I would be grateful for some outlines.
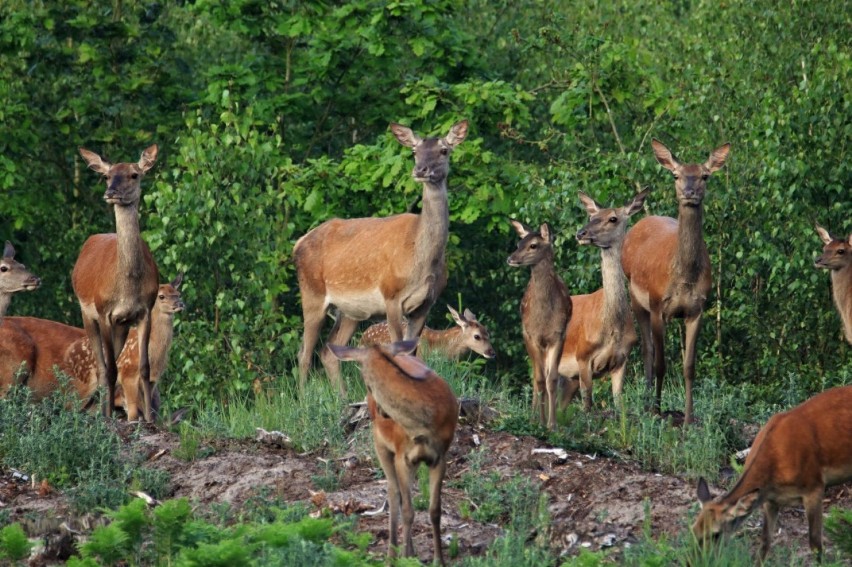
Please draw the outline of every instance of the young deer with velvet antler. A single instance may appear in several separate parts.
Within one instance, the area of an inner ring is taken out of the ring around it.
[[[704,164],[681,164],[661,142],[653,140],[652,145],[657,162],[673,173],[678,203],[678,219],[660,216],[649,216],[642,219],[627,233],[623,247],[622,266],[628,279],[633,312],[639,324],[646,379],[649,390],[656,375],[656,392],[654,409],[659,412],[666,366],[664,347],[665,326],[672,318],[683,318],[685,325],[683,371],[685,386],[685,423],[693,421],[692,385],[695,372],[696,345],[704,306],[711,287],[711,271],[709,254],[703,238],[703,202],[707,179],[725,164],[731,144],[725,144],[714,150]]]
[[[386,314],[391,337],[395,341],[419,336],[431,307],[445,287],[447,279],[445,257],[449,223],[447,184],[450,154],[466,137],[469,123],[465,120],[454,124],[447,135],[441,138],[420,138],[410,128],[392,123],[390,129],[401,144],[413,149],[415,164],[412,174],[415,180],[423,184],[422,209],[420,214],[406,213],[383,218],[332,219],[313,229],[297,241],[293,252],[302,300],[304,331],[299,354],[300,385],[304,387],[316,343],[329,307],[333,304],[337,309],[337,318],[326,344],[347,345],[360,321]],[[324,348],[320,357],[326,372],[341,392],[345,392],[337,359]],[[403,334],[403,316],[408,316],[408,325]]]
[[[555,270],[551,230],[547,224],[542,224],[539,231],[534,231],[520,222],[512,220],[511,223],[521,238],[516,251],[506,260],[510,266],[531,266],[531,277],[520,306],[524,342],[533,367],[533,413],[538,409],[540,423],[555,430],[559,379],[558,368],[562,353],[566,328],[572,315],[572,305],[571,298],[564,283]]]
[[[3,255],[0,259],[0,325],[2,325],[2,319],[11,301],[11,297],[15,293],[23,291],[32,291],[36,289],[40,286],[41,280],[36,276],[26,269],[24,265],[14,259],[16,251],[10,242],[6,240],[4,248]]]
[[[398,531],[400,506],[402,511],[404,556],[414,556],[412,533],[414,514],[411,497],[411,485],[413,474],[422,462],[429,468],[429,513],[432,525],[434,558],[444,565],[440,536],[442,484],[447,466],[447,452],[453,440],[458,417],[459,404],[448,384],[421,361],[410,354],[416,349],[417,341],[405,341],[365,348],[329,345],[333,354],[343,360],[357,361],[360,365],[362,377],[368,389],[368,406],[371,418],[375,449],[388,482],[389,520],[389,539],[388,556],[395,556],[398,545]]]
[[[843,324],[844,335],[847,341],[852,345],[852,233],[845,239],[831,236],[826,229],[817,224],[816,230],[824,244],[823,253],[815,261],[815,267],[830,270],[833,299]]]
[[[72,378],[70,385],[81,399],[89,399],[98,387],[97,363],[85,330],[53,321],[28,317],[7,317],[8,329],[4,338],[5,348],[0,348],[0,368],[16,367],[26,360],[30,371],[26,382],[35,400],[43,399],[60,387],[54,371],[55,366]],[[160,285],[152,316],[152,324],[149,345],[150,377],[155,384],[165,371],[172,339],[174,315],[185,307],[178,289],[182,277],[178,276],[172,283]],[[114,404],[124,407],[129,420],[137,420],[140,389],[138,340],[137,329],[131,329],[124,348],[118,360],[118,380]],[[5,375],[0,381],[0,387],[4,390],[10,385],[4,382]],[[152,409],[158,410],[156,402]]]
[[[763,559],[769,550],[780,507],[803,503],[808,524],[809,544],[819,560],[822,553],[822,505],[826,487],[852,481],[852,385],[827,390],[790,410],[773,416],[759,432],[752,445],[744,466],[743,474],[732,489],[723,496],[713,499],[703,478],[699,480],[697,492],[702,508],[691,530],[700,541],[718,537],[737,528],[754,509],[762,505],[764,517],[760,554]]]
[[[138,328],[139,370],[143,401],[143,416],[146,421],[152,421],[150,367],[148,350],[151,328],[151,311],[156,300],[159,283],[158,269],[147,245],[141,238],[138,215],[142,178],[154,165],[158,152],[157,145],[152,145],[143,151],[137,163],[109,163],[96,153],[80,148],[80,153],[90,168],[106,177],[107,189],[104,195],[105,201],[113,206],[116,224],[116,233],[92,235],[85,241],[72,273],[72,285],[81,307],[84,326],[98,365],[98,382],[107,392],[102,402],[103,415],[111,416],[114,408],[115,389],[118,372],[117,361],[132,325]]]
[[[488,331],[476,318],[475,314],[467,308],[461,316],[454,308],[447,306],[457,326],[444,330],[434,330],[427,327],[423,328],[420,338],[420,345],[451,360],[455,360],[472,350],[484,357],[490,359],[497,355],[490,341]],[[387,321],[371,325],[361,336],[359,346],[366,347],[381,344],[388,344],[392,342]]]
[[[629,353],[637,341],[626,290],[625,279],[621,264],[621,252],[629,218],[641,209],[648,192],[644,190],[623,207],[605,208],[583,192],[578,195],[589,216],[589,222],[575,235],[580,245],[596,245],[601,251],[602,288],[590,294],[571,296],[572,314],[568,324],[558,370],[561,377],[567,381],[561,402],[563,406],[569,403],[579,387],[585,410],[592,408],[592,379],[610,372],[614,401],[619,402]]]

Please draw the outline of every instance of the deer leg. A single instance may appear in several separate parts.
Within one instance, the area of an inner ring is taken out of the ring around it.
[[[683,366],[685,389],[685,423],[690,423],[694,422],[692,389],[695,372],[696,349],[698,334],[700,330],[701,320],[701,313],[696,318],[685,321],[685,345]]]
[[[625,358],[624,362],[610,373],[612,384],[613,399],[616,410],[620,410],[623,403],[622,395],[623,385],[623,381],[627,366],[627,359]]]
[[[544,372],[545,384],[547,391],[548,410],[547,427],[551,430],[555,430],[556,426],[556,415],[559,377],[558,372],[558,364],[561,357],[562,345],[562,339],[560,338],[557,344],[547,349],[544,354]]]
[[[326,345],[320,352],[320,358],[324,368],[331,381],[336,385],[341,396],[345,397],[346,393],[346,386],[341,374],[339,361],[329,348],[328,344],[341,345],[347,345],[351,339],[358,326],[359,321],[350,318],[338,311],[338,316],[329,336]]]
[[[651,324],[650,313],[646,311],[631,295],[632,309],[640,330],[641,348],[646,384],[646,388],[648,392],[652,392],[653,376],[654,346]]]
[[[664,380],[666,371],[664,342],[665,334],[665,324],[660,311],[653,311],[650,316],[653,347],[654,372],[656,379],[656,383],[654,407],[654,411],[659,413],[661,409],[661,400]]]
[[[415,467],[410,466],[407,462],[404,455],[400,454],[395,457],[396,475],[399,488],[399,495],[401,502],[401,506],[403,530],[404,556],[414,556],[414,551],[412,532],[412,528],[414,517],[414,511],[412,503],[411,489],[412,477]]]
[[[560,387],[561,391],[560,406],[560,410],[565,410],[570,404],[580,386],[580,382],[579,379],[560,377]]]
[[[99,373],[99,387],[104,388],[104,393],[105,397],[102,401],[102,412],[105,417],[111,417],[115,408],[115,385],[117,378],[117,371],[115,347],[113,342],[114,338],[114,334],[109,325],[99,326],[100,334],[99,341],[102,347],[102,362],[103,373]]]
[[[761,540],[760,557],[763,562],[771,545],[771,540],[776,530],[778,511],[778,504],[767,500],[763,503],[764,521],[762,529]]]
[[[407,327],[405,333],[405,339],[408,340],[420,336],[424,327],[431,305],[430,303],[424,303],[409,314]]]
[[[824,488],[823,486],[802,497],[808,524],[808,535],[810,550],[816,554],[817,562],[821,562],[823,549],[822,544],[823,519],[822,512],[822,502],[824,495]]]
[[[388,546],[388,557],[395,557],[398,546],[398,530],[400,507],[400,493],[398,480],[394,460],[394,455],[376,442],[375,447],[381,466],[387,480],[387,497],[389,505]]]
[[[299,374],[299,383],[300,391],[304,391],[306,381],[311,365],[314,350],[318,341],[319,335],[325,320],[327,308],[323,301],[315,301],[303,291],[302,299],[303,309],[303,316],[304,326],[302,340],[298,354]]]
[[[591,362],[589,359],[580,363],[580,372],[579,383],[584,410],[588,412],[592,410],[592,387],[593,389]]]
[[[441,497],[442,483],[445,475],[446,467],[446,455],[443,455],[438,461],[429,471],[430,477],[429,482],[430,498],[429,511],[433,535],[434,557],[440,565],[444,565],[444,561],[442,550],[440,531],[441,517]]]
[[[139,386],[142,396],[142,411],[145,422],[153,423],[156,418],[153,408],[152,397],[152,385],[150,379],[150,367],[149,348],[151,329],[151,312],[147,310],[140,320],[137,325],[139,356]]]

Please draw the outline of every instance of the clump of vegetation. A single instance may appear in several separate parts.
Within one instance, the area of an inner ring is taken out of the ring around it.
[[[838,508],[832,508],[828,516],[825,521],[825,532],[840,552],[845,555],[847,560],[852,560],[852,510],[845,510]]]

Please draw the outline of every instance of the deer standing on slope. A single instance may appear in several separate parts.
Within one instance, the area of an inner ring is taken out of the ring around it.
[[[827,230],[817,224],[816,230],[824,244],[823,253],[815,261],[815,267],[831,270],[832,293],[835,305],[840,315],[843,325],[844,335],[847,341],[852,345],[852,233],[845,239],[832,237]]]
[[[4,248],[3,255],[0,259],[0,325],[2,325],[2,320],[10,303],[13,294],[22,291],[32,291],[36,289],[40,286],[41,280],[36,276],[26,269],[24,265],[14,259],[15,254],[15,250],[12,244],[6,240]]]
[[[559,375],[568,382],[560,403],[567,406],[579,386],[585,410],[592,408],[592,379],[608,372],[611,374],[613,397],[617,404],[620,398],[629,353],[637,341],[625,285],[625,279],[621,264],[621,252],[629,218],[640,210],[648,193],[645,189],[624,206],[617,208],[605,208],[583,192],[578,195],[589,216],[589,221],[576,235],[579,244],[598,246],[601,251],[602,288],[590,294],[571,296],[572,314],[567,327],[562,353],[558,369]]]
[[[447,306],[457,326],[444,330],[433,330],[428,327],[424,327],[420,337],[420,345],[440,354],[450,360],[456,360],[471,350],[488,359],[494,358],[496,353],[490,341],[488,331],[476,318],[475,314],[467,308],[461,316],[454,308]],[[381,344],[388,344],[392,342],[388,323],[382,322],[373,325],[366,329],[360,339],[359,346],[366,347]]]
[[[692,383],[694,378],[697,340],[704,306],[711,287],[711,273],[709,253],[703,238],[703,202],[707,178],[725,164],[731,144],[725,144],[714,150],[704,164],[681,164],[663,144],[655,139],[652,144],[657,162],[673,173],[678,201],[678,219],[660,216],[649,216],[642,219],[627,233],[623,247],[622,266],[628,279],[633,312],[639,324],[646,380],[649,390],[656,375],[656,393],[654,409],[659,412],[666,366],[664,348],[665,326],[672,318],[684,318],[685,328],[683,371],[685,384],[685,424],[693,421]]]
[[[447,282],[445,252],[448,239],[449,217],[447,186],[450,153],[466,138],[469,123],[465,119],[452,126],[448,134],[441,138],[420,138],[410,128],[394,123],[389,127],[401,144],[413,149],[415,161],[412,177],[423,185],[421,214],[406,213],[383,218],[332,219],[313,229],[298,240],[293,250],[302,300],[304,331],[299,354],[300,387],[304,387],[316,343],[329,307],[333,304],[337,309],[337,319],[328,338],[327,344],[343,345],[348,343],[361,321],[386,314],[392,340],[408,339],[419,336],[431,307],[445,287]],[[324,368],[341,393],[345,392],[338,361],[326,348],[319,354]],[[408,325],[403,335],[403,316],[408,316]]]
[[[7,317],[8,330],[3,343],[8,348],[0,348],[0,368],[17,367],[25,360],[30,370],[26,383],[36,401],[43,399],[60,387],[54,371],[54,366],[72,378],[70,385],[81,399],[88,399],[94,394],[98,386],[97,364],[85,330],[49,320],[27,317]],[[152,382],[156,383],[165,371],[173,334],[174,314],[185,308],[178,289],[181,279],[180,275],[172,283],[160,285],[152,316],[152,325],[149,346],[149,356]],[[132,328],[118,362],[118,380],[114,404],[124,407],[130,421],[137,419],[140,389],[138,364],[139,360],[137,330]],[[0,391],[6,391],[8,384],[5,371],[0,378]],[[155,402],[153,409],[159,409]]]
[[[412,476],[421,462],[429,467],[429,513],[432,525],[434,558],[444,565],[440,535],[441,511],[441,491],[447,465],[447,452],[453,440],[458,417],[459,404],[448,384],[420,360],[410,354],[416,349],[417,341],[406,341],[364,348],[330,345],[333,354],[342,360],[357,361],[361,366],[361,372],[368,391],[368,406],[371,418],[375,449],[388,482],[389,520],[389,557],[394,557],[398,546],[398,531],[400,506],[402,510],[404,556],[414,556],[412,533],[414,514],[411,497]]]
[[[712,500],[704,478],[699,480],[697,492],[702,508],[691,530],[701,542],[734,530],[755,508],[762,505],[764,517],[760,554],[762,560],[767,555],[776,526],[779,507],[802,503],[807,517],[810,549],[822,557],[822,504],[826,488],[852,480],[852,385],[827,390],[788,411],[774,415],[759,432],[752,445],[744,466],[743,474],[732,489],[724,495]]]
[[[571,298],[564,283],[555,272],[551,230],[547,224],[542,224],[539,231],[534,231],[520,222],[510,221],[521,238],[516,251],[506,260],[510,266],[532,266],[531,277],[520,306],[524,343],[533,366],[533,413],[538,408],[539,422],[552,430],[556,428],[556,414],[559,380],[558,367],[562,352],[566,328],[572,315],[572,305]]]
[[[156,300],[159,283],[158,269],[148,247],[140,235],[138,212],[141,190],[141,179],[154,165],[158,152],[157,145],[152,145],[143,151],[137,163],[109,163],[96,153],[80,148],[80,153],[90,168],[106,177],[107,189],[103,198],[115,209],[116,233],[92,235],[85,241],[72,273],[72,285],[81,307],[84,326],[98,365],[98,382],[105,390],[106,396],[102,401],[102,410],[105,416],[111,416],[114,409],[115,389],[118,372],[117,363],[131,327],[135,325],[138,330],[139,371],[143,402],[142,408],[144,419],[150,423],[153,419],[151,398],[150,367],[148,350],[151,328],[151,311]]]

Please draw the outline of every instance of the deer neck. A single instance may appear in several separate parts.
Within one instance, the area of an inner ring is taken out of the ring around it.
[[[170,347],[173,337],[173,314],[155,313],[152,316],[152,325],[148,349],[149,355],[150,373],[151,377],[159,378],[165,370],[168,363],[168,356]]]
[[[445,353],[448,358],[453,359],[459,358],[465,349],[461,342],[462,334],[462,329],[457,326],[441,331],[424,328],[420,338],[425,341],[431,350],[439,350]]]
[[[549,298],[553,297],[557,294],[559,285],[559,279],[554,268],[553,257],[553,253],[551,250],[549,254],[542,258],[539,262],[532,266],[530,283],[528,288],[535,299],[537,305],[550,305]]]
[[[449,219],[447,188],[446,180],[439,184],[424,183],[421,212],[418,218],[418,226],[415,247],[415,254],[418,266],[426,262],[429,267],[443,265],[445,251],[448,239]]]
[[[6,312],[11,301],[12,293],[0,292],[0,324],[2,324],[2,320]]]
[[[601,250],[602,282],[604,301],[602,320],[604,327],[614,336],[620,336],[627,318],[629,309],[628,298],[625,286],[625,279],[621,261],[622,251],[621,242],[617,245]]]
[[[706,256],[706,245],[703,238],[703,205],[693,206],[680,205],[679,209],[678,226],[678,238],[677,249],[672,266],[672,277],[680,283],[696,283],[702,274],[708,267],[705,260]]]
[[[143,256],[143,249],[140,231],[138,213],[138,206],[115,206],[116,231],[118,244],[118,276],[137,285],[144,274],[145,262]]]
[[[852,264],[841,269],[831,271],[832,291],[833,298],[843,323],[845,339],[852,344]],[[0,304],[0,309],[2,309],[2,304]],[[2,311],[0,311],[0,316],[2,316]]]

